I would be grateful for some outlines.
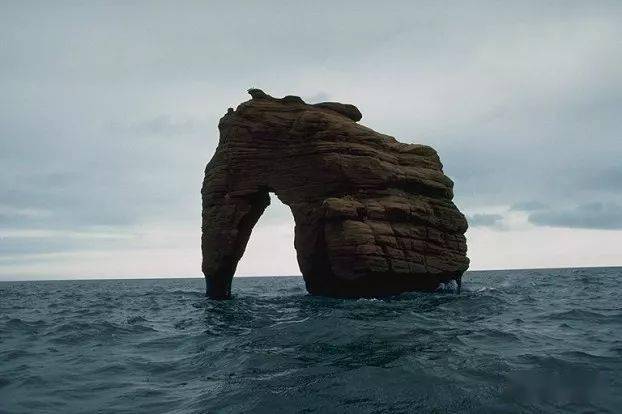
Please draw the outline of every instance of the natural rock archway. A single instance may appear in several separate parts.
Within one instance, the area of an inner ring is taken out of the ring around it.
[[[291,208],[295,222],[295,245],[299,266],[310,294],[340,297],[366,297],[390,295],[412,290],[434,290],[441,283],[460,279],[468,265],[465,235],[468,223],[453,202],[453,182],[443,174],[442,165],[436,152],[428,146],[400,143],[393,138],[358,124],[361,114],[355,106],[336,103],[307,104],[299,97],[274,98],[257,89],[250,89],[252,99],[229,111],[219,122],[220,138],[216,152],[206,168],[202,191],[202,254],[207,296],[217,299],[230,298],[231,281],[254,226],[270,202],[269,192],[275,193],[282,202]]]

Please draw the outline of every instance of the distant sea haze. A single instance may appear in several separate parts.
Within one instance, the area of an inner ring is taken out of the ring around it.
[[[565,269],[467,272],[460,296],[450,289],[431,293],[410,293],[384,299],[343,300],[309,296],[300,277],[234,278],[232,301],[214,301],[204,298],[204,281],[196,279],[0,282],[0,413],[206,413],[281,413],[298,412],[338,413],[473,412],[622,412],[622,310],[620,305],[622,268]]]

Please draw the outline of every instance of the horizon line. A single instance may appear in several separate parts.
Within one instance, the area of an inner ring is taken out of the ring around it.
[[[110,277],[92,277],[84,276],[73,278],[58,279],[52,278],[30,279],[14,279],[0,280],[0,283],[7,282],[31,282],[76,281],[129,280],[158,280],[181,279],[204,279],[203,275],[198,276],[164,276],[160,277],[148,276],[143,277],[139,276],[134,276],[122,277],[118,276]],[[464,273],[475,272],[515,271],[521,270],[525,271],[534,270],[551,270],[574,269],[587,269],[610,268],[620,268],[622,265],[600,265],[598,266],[582,266],[560,267],[519,268],[493,269],[469,269]],[[295,275],[238,275],[233,277],[242,278],[257,278],[280,277],[304,277],[300,274]]]

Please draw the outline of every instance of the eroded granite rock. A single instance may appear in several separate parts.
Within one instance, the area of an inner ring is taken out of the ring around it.
[[[258,89],[250,89],[252,99],[229,111],[219,122],[220,138],[216,152],[206,168],[202,191],[203,205],[202,243],[203,263],[207,296],[218,299],[230,298],[232,276],[246,246],[253,227],[270,202],[271,191],[292,210],[295,221],[295,245],[299,266],[310,294],[340,297],[368,297],[389,295],[414,290],[434,290],[441,283],[460,279],[469,264],[465,235],[467,224],[464,216],[453,203],[453,182],[443,174],[442,165],[436,152],[429,146],[403,143],[356,123],[363,116],[355,106],[332,102],[309,105],[296,95],[276,99]]]

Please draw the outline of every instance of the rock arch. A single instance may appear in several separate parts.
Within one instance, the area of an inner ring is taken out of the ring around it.
[[[308,291],[313,294],[341,297],[365,297],[389,295],[412,290],[434,290],[442,283],[453,279],[459,281],[469,262],[466,256],[466,220],[453,203],[453,182],[442,173],[442,165],[435,151],[428,146],[403,143],[358,124],[362,116],[356,107],[333,102],[308,105],[299,97],[274,98],[259,90],[251,89],[252,99],[229,111],[219,122],[220,140],[214,156],[207,165],[202,190],[203,211],[202,236],[203,272],[206,279],[206,294],[212,298],[225,299],[231,296],[231,281],[254,226],[269,204],[271,191],[292,210],[295,222],[295,246],[298,262]]]

